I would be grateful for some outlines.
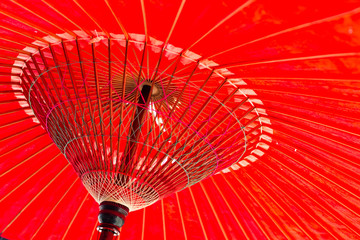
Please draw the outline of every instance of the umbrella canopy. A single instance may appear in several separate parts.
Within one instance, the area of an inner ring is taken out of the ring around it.
[[[27,100],[25,82],[21,77],[35,72],[40,52],[51,54],[50,45],[58,55],[62,46],[73,57],[77,54],[75,41],[84,48],[117,48],[119,58],[124,45],[128,42],[134,55],[146,45],[150,54],[162,54],[165,61],[171,61],[182,55],[180,65],[184,68],[198,64],[196,71],[204,72],[215,71],[219,79],[210,79],[207,88],[218,88],[221,79],[243,94],[232,96],[231,102],[235,106],[245,99],[250,100],[244,112],[252,110],[247,119],[247,150],[232,166],[184,190],[171,195],[148,207],[129,213],[119,239],[360,239],[360,188],[359,184],[360,136],[359,132],[360,54],[360,7],[358,1],[278,1],[89,1],[13,1],[0,2],[0,79],[1,83],[0,154],[0,236],[6,239],[96,239],[98,205],[83,186],[76,173],[46,132],[41,118],[37,120]],[[156,69],[156,60],[148,56],[140,66]],[[133,57],[131,63],[136,63],[138,58]],[[149,80],[145,85],[154,86]],[[196,89],[202,88],[195,82]]]

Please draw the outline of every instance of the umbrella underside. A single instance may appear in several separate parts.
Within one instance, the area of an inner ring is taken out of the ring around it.
[[[239,2],[210,0],[188,1],[124,1],[110,0],[100,1],[10,0],[0,2],[0,239],[98,239],[100,234],[111,236],[119,232],[112,224],[122,225],[126,216],[126,223],[120,232],[120,239],[195,239],[360,239],[360,233],[360,123],[360,47],[360,10],[358,1],[272,1],[252,0]],[[99,226],[101,233],[97,233],[99,206],[94,200],[104,203],[99,208],[104,220],[109,212],[114,215]],[[127,216],[128,207],[133,211]]]

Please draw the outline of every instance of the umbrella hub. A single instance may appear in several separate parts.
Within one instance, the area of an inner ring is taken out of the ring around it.
[[[147,86],[152,87],[151,96],[152,97],[156,97],[163,94],[162,93],[162,92],[160,88],[157,84],[152,82],[148,80],[144,82],[140,85],[140,89],[143,90],[144,86]]]

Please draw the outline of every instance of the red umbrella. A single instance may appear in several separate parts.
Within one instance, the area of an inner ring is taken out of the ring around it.
[[[72,78],[86,80],[94,94],[123,94],[139,117],[145,108],[149,114],[144,125],[170,126],[191,137],[201,126],[216,109],[216,105],[206,108],[201,120],[196,117],[208,98],[224,82],[226,91],[219,90],[218,105],[224,108],[213,117],[219,122],[227,116],[240,121],[237,129],[230,120],[216,134],[216,124],[191,138],[196,148],[177,152],[179,139],[165,138],[171,150],[152,163],[160,169],[164,166],[177,170],[176,162],[193,157],[218,164],[208,166],[194,179],[194,183],[224,167],[232,166],[182,191],[171,195],[148,207],[129,213],[119,239],[169,238],[202,239],[354,239],[360,238],[359,203],[359,138],[358,129],[359,95],[358,66],[359,4],[355,2],[294,2],[284,3],[252,1],[244,2],[161,2],[109,1],[89,3],[85,1],[64,2],[36,1],[10,1],[1,3],[0,45],[1,73],[1,183],[0,198],[1,210],[0,225],[1,237],[8,239],[46,239],[51,238],[86,239],[98,237],[96,231],[98,206],[82,185],[74,171],[53,143],[52,139],[72,163],[77,163],[79,155],[68,155],[57,128],[62,121],[43,115],[47,106],[44,102],[61,103],[50,99],[55,90],[26,80],[46,78],[50,84],[52,74],[67,75],[54,80],[63,95],[85,92],[86,88],[78,89],[68,87]],[[179,187],[159,194],[163,196],[192,184],[189,178],[182,184],[184,174],[177,179],[158,175],[166,185]],[[164,97],[173,104],[180,102],[193,103],[180,107],[173,124],[166,124],[174,119],[159,105]],[[138,139],[136,132],[147,130],[124,122],[130,138],[128,150]],[[127,75],[123,71],[109,70],[109,62],[113,69],[129,69],[138,81],[125,81]],[[82,158],[90,166],[92,157],[82,150]],[[183,84],[165,88],[173,77]],[[103,145],[88,145],[87,152],[98,151]],[[132,150],[116,151],[116,155],[133,156]],[[110,105],[90,101],[89,106],[103,106],[107,112]],[[77,111],[70,103],[63,109],[72,109],[74,114],[63,115],[75,118]],[[152,98],[145,99],[146,93],[140,90],[149,87]],[[181,96],[182,86],[189,86],[188,94]],[[187,130],[192,118],[197,120],[197,125]],[[70,148],[84,150],[80,141]],[[104,148],[102,155],[109,159],[113,156]],[[191,112],[190,118],[180,118],[185,111]],[[235,118],[228,110],[238,107]],[[196,136],[202,140],[204,148],[197,144]],[[181,71],[172,74],[177,63]],[[213,162],[210,152],[219,157]],[[150,197],[142,206],[153,203]],[[46,66],[45,61],[50,59],[54,61]],[[164,76],[157,79],[152,73]],[[76,126],[69,126],[73,134]],[[40,127],[39,121],[50,134]],[[32,107],[39,120],[34,118]],[[59,109],[55,103],[51,109]],[[147,196],[155,196],[151,190]],[[125,59],[134,66],[126,65]],[[231,100],[224,104],[229,95]],[[180,185],[170,183],[176,180]],[[169,160],[174,155],[180,157]]]

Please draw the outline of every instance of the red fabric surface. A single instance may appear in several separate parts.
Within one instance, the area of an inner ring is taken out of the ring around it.
[[[45,36],[62,39],[55,34],[67,33],[75,36],[73,30],[81,30],[93,36],[94,29],[101,35],[137,33],[160,40],[210,59],[234,73],[246,83],[242,88],[253,90],[257,95],[251,97],[263,101],[257,107],[265,109],[273,132],[270,147],[258,160],[238,169],[215,175],[189,188],[168,197],[144,209],[129,213],[119,239],[360,239],[360,77],[360,1],[204,1],[57,1],[23,0],[19,1],[1,1],[0,7],[0,236],[11,240],[22,239],[97,239],[96,231],[98,206],[82,185],[75,172],[39,124],[33,118],[24,98],[16,98],[22,94],[10,76],[18,76],[12,69],[14,62],[30,56],[25,46],[37,48],[35,40],[48,44]]]

